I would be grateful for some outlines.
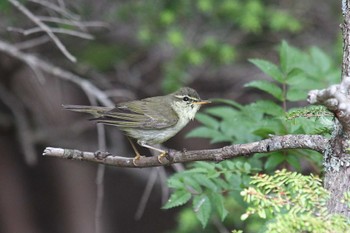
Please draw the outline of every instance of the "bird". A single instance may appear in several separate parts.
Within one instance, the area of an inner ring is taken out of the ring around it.
[[[121,130],[128,138],[135,153],[133,162],[136,166],[136,161],[142,158],[136,147],[130,138],[134,138],[140,146],[159,152],[158,160],[161,164],[161,160],[168,152],[153,146],[162,143],[171,138],[186,126],[190,121],[194,119],[195,115],[202,105],[210,103],[210,100],[202,100],[196,90],[189,87],[183,87],[178,90],[167,95],[161,96],[150,97],[142,99],[118,103],[115,107],[90,106],[78,105],[63,105],[64,109],[77,112],[90,113],[95,118],[89,119],[100,123],[115,126]]]

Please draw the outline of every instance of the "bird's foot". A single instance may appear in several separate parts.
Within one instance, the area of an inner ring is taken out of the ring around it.
[[[141,154],[136,154],[136,155],[133,159],[133,164],[134,166],[138,166],[136,162],[138,160],[140,160],[140,158],[145,157],[140,155]]]
[[[161,164],[163,164],[161,161],[162,158],[167,157],[168,153],[169,152],[164,151],[162,152],[161,153],[161,154],[157,156],[158,162]]]
[[[172,155],[174,152],[174,150],[168,149],[170,150],[161,152],[160,156],[159,154],[157,158],[159,163],[162,164],[164,164],[161,162],[162,158],[166,157],[165,158],[170,162],[173,162],[173,158]]]

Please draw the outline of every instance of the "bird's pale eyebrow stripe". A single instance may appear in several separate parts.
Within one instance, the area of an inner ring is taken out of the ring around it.
[[[198,101],[198,99],[197,98],[186,95],[177,95],[174,97],[181,99],[185,97],[187,97],[192,100],[194,101]]]

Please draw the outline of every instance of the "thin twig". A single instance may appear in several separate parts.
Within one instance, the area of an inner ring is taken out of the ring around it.
[[[152,169],[152,170],[147,182],[146,187],[141,197],[141,199],[137,208],[137,210],[135,214],[135,219],[138,220],[142,217],[143,214],[148,200],[150,196],[152,190],[156,182],[157,176],[157,169]]]
[[[30,125],[26,116],[25,109],[19,100],[15,99],[17,98],[9,92],[0,84],[0,99],[12,112],[16,123],[17,131],[21,148],[25,158],[26,163],[30,165],[35,165],[37,162],[37,155],[32,139],[33,138],[29,135],[30,131]]]
[[[158,167],[157,169],[161,183],[161,203],[164,204],[166,203],[169,197],[169,188],[167,184],[167,178],[166,172],[164,167]]]
[[[105,165],[101,164],[99,164],[97,169],[96,180],[96,189],[97,195],[96,199],[95,218],[95,233],[102,233],[103,231],[102,215],[103,211],[104,189],[104,181],[105,169]],[[107,147],[106,138],[105,126],[101,124],[98,124],[97,127],[98,143],[98,147],[100,151],[105,151]],[[91,95],[92,94],[88,92],[86,93],[90,101],[91,106],[92,105],[97,105],[97,102],[95,97]]]
[[[37,78],[40,83],[43,84],[45,83],[45,78],[42,72],[30,63],[28,63],[28,65],[33,72],[34,74]]]
[[[94,37],[90,34],[73,30],[61,28],[50,28],[50,30],[54,33],[63,34],[77,37],[90,40],[94,39]],[[36,27],[29,29],[25,29],[18,28],[8,27],[8,30],[20,33],[26,36],[37,33],[42,32],[44,32],[44,29],[40,27]]]
[[[62,43],[58,37],[52,32],[51,28],[38,19],[38,18],[23,5],[18,1],[16,0],[9,0],[12,4],[24,14],[37,25],[45,32],[46,32],[59,49],[67,58],[73,62],[76,62],[76,58],[70,53]]]
[[[47,1],[37,0],[27,0],[29,1],[43,6],[47,8],[57,12],[66,17],[69,18],[76,20],[79,20],[80,18],[80,16],[71,12],[69,12],[66,8],[61,6],[61,7],[56,5],[52,3]]]
[[[99,164],[97,169],[96,180],[96,189],[97,195],[96,199],[95,216],[95,233],[99,233],[103,232],[102,215],[103,211],[104,189],[104,179],[105,169],[105,165],[101,164]]]
[[[85,22],[77,21],[55,17],[45,16],[36,16],[42,21],[55,23],[68,25],[75,26],[76,26],[80,28],[91,27],[103,27],[108,28],[109,26],[107,23],[98,21],[91,21]]]
[[[35,56],[30,54],[24,53],[14,46],[6,42],[0,40],[0,51],[1,51],[31,66],[58,77],[64,80],[70,81],[80,86],[84,90],[88,93],[91,93],[99,102],[101,104],[105,106],[114,106],[114,104],[105,93],[98,88],[93,84],[87,80],[77,75],[53,65],[46,61],[42,60]]]
[[[46,35],[45,35],[33,39],[21,42],[14,44],[14,46],[21,50],[32,48],[37,46],[41,45],[50,41],[50,38]]]

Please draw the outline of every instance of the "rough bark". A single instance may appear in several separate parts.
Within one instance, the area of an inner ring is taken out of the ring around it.
[[[120,167],[132,167],[137,168],[146,167],[163,166],[178,163],[183,163],[197,161],[221,161],[234,158],[234,157],[247,156],[257,153],[263,153],[288,149],[310,149],[323,153],[329,140],[319,135],[285,135],[283,136],[275,136],[268,139],[250,143],[242,144],[238,144],[216,149],[191,151],[177,151],[173,150],[169,151],[168,155],[159,162],[157,156],[149,157],[143,157],[134,162],[132,158],[118,156],[105,152],[85,152],[77,150],[47,147],[44,151],[43,155],[45,156],[56,157],[66,159],[80,160],[98,163]]]
[[[343,38],[343,50],[342,73],[342,81],[339,85],[335,85],[323,90],[314,90],[309,93],[309,102],[313,104],[322,104],[335,114],[337,120],[335,123],[334,131],[324,154],[325,158],[324,162],[325,170],[324,186],[330,193],[330,199],[328,202],[327,206],[330,213],[337,213],[345,216],[350,217],[350,210],[347,205],[343,203],[344,193],[350,191],[350,157],[349,153],[350,125],[350,46],[350,0],[342,0],[343,5],[342,6],[344,20],[341,26]]]

